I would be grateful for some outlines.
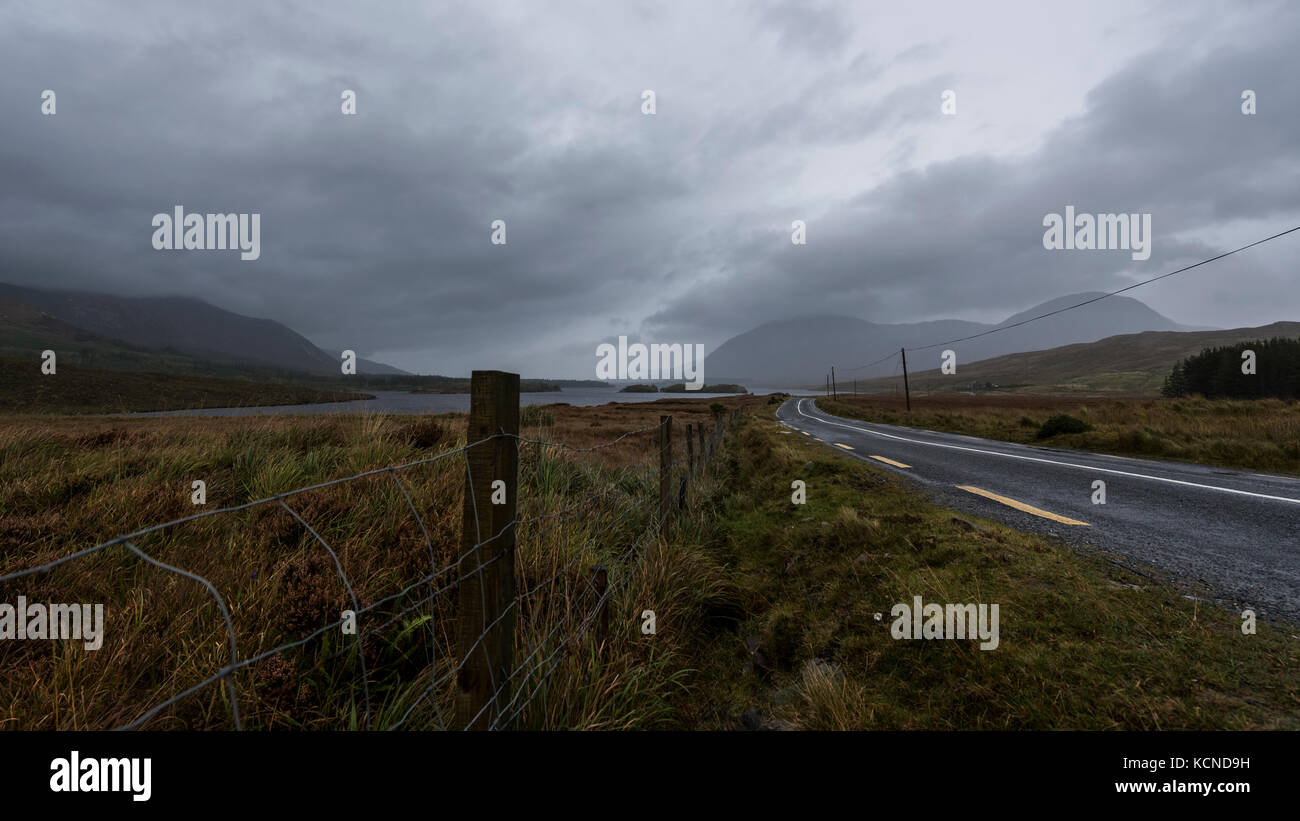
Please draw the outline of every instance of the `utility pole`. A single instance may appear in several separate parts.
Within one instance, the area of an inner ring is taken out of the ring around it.
[[[832,398],[837,399],[837,388],[836,384],[834,371],[834,367],[832,365],[831,370],[831,378],[832,394]]]
[[[904,384],[906,397],[906,407],[908,412],[910,412],[910,390],[908,385],[908,381],[905,348],[900,348],[900,352],[902,357],[902,364],[904,380]]]
[[[830,393],[830,378],[829,373],[826,376],[825,396],[829,399]]]

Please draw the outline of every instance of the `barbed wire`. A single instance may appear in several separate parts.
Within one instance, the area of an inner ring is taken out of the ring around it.
[[[39,566],[21,571],[0,575],[0,583],[49,570],[60,565],[117,544],[178,525],[213,516],[246,510],[312,491],[347,483],[378,474],[429,464],[502,436],[497,434],[436,456],[399,465],[380,468],[337,479],[276,494],[241,504],[201,512],[154,525],[126,534],[121,535],[102,543],[81,550]]]
[[[576,595],[565,586],[565,605],[554,622],[498,682],[489,663],[491,694],[467,726],[472,727],[487,713],[490,729],[510,726],[531,702],[557,666],[560,653],[583,635],[631,577],[642,545],[664,530],[673,505],[669,504],[638,527],[632,521],[651,508],[647,500],[630,497],[625,487],[629,480],[655,495],[654,469],[671,476],[685,465],[702,468],[707,458],[716,454],[725,430],[719,417],[708,431],[698,423],[700,453],[654,465],[628,465],[601,477],[606,486],[562,508],[521,518],[517,515],[484,539],[475,493],[469,493],[474,540],[451,561],[439,568],[434,543],[417,505],[398,473],[460,454],[465,455],[466,491],[474,486],[469,450],[502,437],[526,445],[579,455],[605,450],[640,434],[662,429],[659,423],[625,432],[612,440],[589,446],[522,437],[503,431],[426,458],[375,469],[151,525],[34,566],[1,574],[0,584],[51,571],[73,561],[119,545],[151,566],[201,584],[215,601],[224,624],[230,661],[199,681],[166,698],[114,729],[138,729],[174,705],[222,681],[233,725],[241,731],[245,726],[234,675],[274,656],[302,647],[349,622],[348,612],[301,637],[240,658],[234,621],[224,598],[210,580],[199,573],[165,562],[136,545],[140,538],[209,517],[246,511],[273,503],[286,512],[329,555],[351,606],[354,641],[317,660],[319,664],[342,655],[350,646],[355,652],[361,680],[364,727],[370,730],[374,720],[367,643],[417,608],[435,605],[440,598],[470,580],[484,578],[484,572],[530,541],[539,546],[549,535],[610,502],[614,506],[599,522],[600,532],[613,535],[634,528],[622,551],[606,562],[614,581],[584,610],[594,591],[590,578],[580,573],[588,552],[580,548],[538,580],[520,588],[489,622],[485,586],[478,584],[483,618],[476,636],[449,668],[439,672],[436,607],[427,616],[430,635],[427,651],[429,682],[387,729],[399,729],[437,689],[451,681],[480,650],[487,654],[487,639],[510,615],[518,616],[524,603],[542,599],[541,592],[579,576],[585,584]],[[363,605],[336,549],[287,499],[309,492],[343,485],[383,474],[390,477],[416,524],[429,559],[429,573],[397,591]],[[374,625],[360,618],[393,605],[396,610]],[[438,697],[431,700],[440,727],[446,727]],[[644,456],[648,459],[660,454],[665,443],[659,439]],[[540,612],[547,613],[559,594],[551,593]],[[409,603],[403,601],[415,591],[429,587]],[[536,683],[524,698],[524,686],[536,676]],[[433,587],[440,577],[454,574],[454,578]],[[553,641],[556,645],[549,655],[541,655]],[[483,551],[500,541],[505,547]],[[513,688],[507,701],[498,703]]]

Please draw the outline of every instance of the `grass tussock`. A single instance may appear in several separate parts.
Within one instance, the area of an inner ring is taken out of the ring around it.
[[[258,729],[356,729],[372,727],[446,728],[454,715],[456,563],[460,555],[465,457],[453,456],[290,496],[282,501],[201,518],[141,536],[133,543],[153,558],[210,580],[229,608],[241,660],[299,641],[233,675],[243,726]],[[583,452],[673,413],[676,423],[713,420],[706,403],[686,400],[585,409],[556,406],[528,415],[521,448],[516,589],[530,592],[520,602],[509,710],[512,725],[527,728],[621,728],[662,726],[671,721],[688,672],[681,649],[720,585],[721,572],[702,556],[670,547],[649,525],[658,493],[654,430],[634,434],[612,447]],[[34,566],[148,526],[368,471],[425,460],[464,445],[464,417],[449,414],[435,417],[369,415],[281,417],[113,419],[11,417],[0,420],[0,575]],[[0,728],[99,729],[127,724],[231,662],[225,621],[203,585],[146,563],[119,544],[40,573],[0,585],[0,602],[102,602],[106,621],[102,648],[89,652],[78,642],[38,640],[0,642]],[[218,681],[163,709],[140,725],[150,729],[208,729],[234,726],[226,688]],[[592,565],[610,567],[610,635],[600,644],[593,626]],[[668,630],[643,638],[636,614],[653,607]],[[360,606],[359,640],[335,626],[344,610]],[[691,487],[692,506],[712,482],[707,471]],[[192,503],[195,480],[206,483],[206,504]]]
[[[1240,615],[1184,597],[1179,591],[1050,540],[981,520],[971,521],[931,505],[903,481],[752,417],[738,436],[727,497],[719,500],[718,519],[701,537],[701,546],[731,570],[744,615],[730,631],[718,632],[700,663],[697,726],[722,728],[879,729],[1300,729],[1300,639],[1294,626],[1260,623],[1256,635],[1242,635]],[[978,641],[893,639],[891,609],[920,595],[925,602],[1000,604],[1000,642],[995,650],[980,650]],[[806,481],[807,504],[792,504],[791,481]]]

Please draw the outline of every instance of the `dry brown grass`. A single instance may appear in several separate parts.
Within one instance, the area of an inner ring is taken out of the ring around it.
[[[31,567],[154,524],[444,452],[464,445],[464,415],[432,417],[367,415],[333,416],[121,419],[11,417],[0,419],[0,575]],[[149,565],[120,546],[111,546],[51,570],[0,585],[0,602],[97,602],[106,605],[104,647],[86,652],[79,642],[7,641],[0,644],[5,686],[0,697],[0,727],[30,729],[84,729],[116,727],[203,680],[230,661],[225,626],[212,598],[200,584]],[[617,559],[649,520],[657,457],[652,430],[591,453],[525,443],[521,448],[518,588],[538,591],[519,608],[519,660],[544,642],[575,632],[589,602],[588,567]],[[141,551],[210,580],[230,608],[240,658],[250,658],[336,621],[352,602],[325,549],[286,510],[272,503],[184,523],[135,540]],[[392,597],[436,568],[451,568],[459,553],[464,457],[454,456],[398,473],[428,531],[433,556],[398,486],[387,472],[285,499],[333,547],[362,608]],[[580,661],[595,649],[586,637],[554,655],[559,666],[520,677],[519,685],[538,694],[517,719],[531,727],[644,726],[663,721],[676,680],[671,669],[675,640],[642,643],[629,615],[666,575],[708,572],[706,567],[651,540],[638,562],[621,566],[614,606],[622,617],[601,665]],[[422,693],[453,664],[454,590],[421,604],[421,596],[455,581],[451,570],[361,617],[374,727],[389,726],[415,705],[404,727],[442,727],[451,716],[451,680],[421,700]],[[245,727],[345,728],[363,726],[363,702],[355,640],[331,629],[306,644],[251,665],[234,675]],[[710,419],[709,400],[675,400],[580,409],[554,405],[554,425],[521,431],[525,438],[591,448],[672,413],[677,426],[676,455],[682,459],[681,423]],[[232,727],[224,688],[217,683],[167,708],[144,725],[155,730]],[[207,506],[191,504],[191,481],[207,482]],[[601,494],[572,516],[554,515],[593,495]],[[677,581],[665,583],[674,590],[709,590]],[[736,398],[728,406],[756,406],[762,399]]]

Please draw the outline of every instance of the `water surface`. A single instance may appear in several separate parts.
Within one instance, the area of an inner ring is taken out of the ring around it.
[[[324,403],[250,407],[210,408],[125,414],[134,417],[173,416],[226,416],[353,413],[437,414],[451,412],[469,412],[470,394],[414,394],[402,391],[364,391],[375,395],[374,399]],[[736,395],[708,393],[623,393],[614,388],[576,387],[550,392],[520,393],[520,406],[565,403],[576,406],[595,406],[611,402],[626,403],[641,403],[673,398],[718,398]],[[750,388],[751,393],[758,395],[781,392],[797,395],[819,395],[813,391],[772,388]]]

